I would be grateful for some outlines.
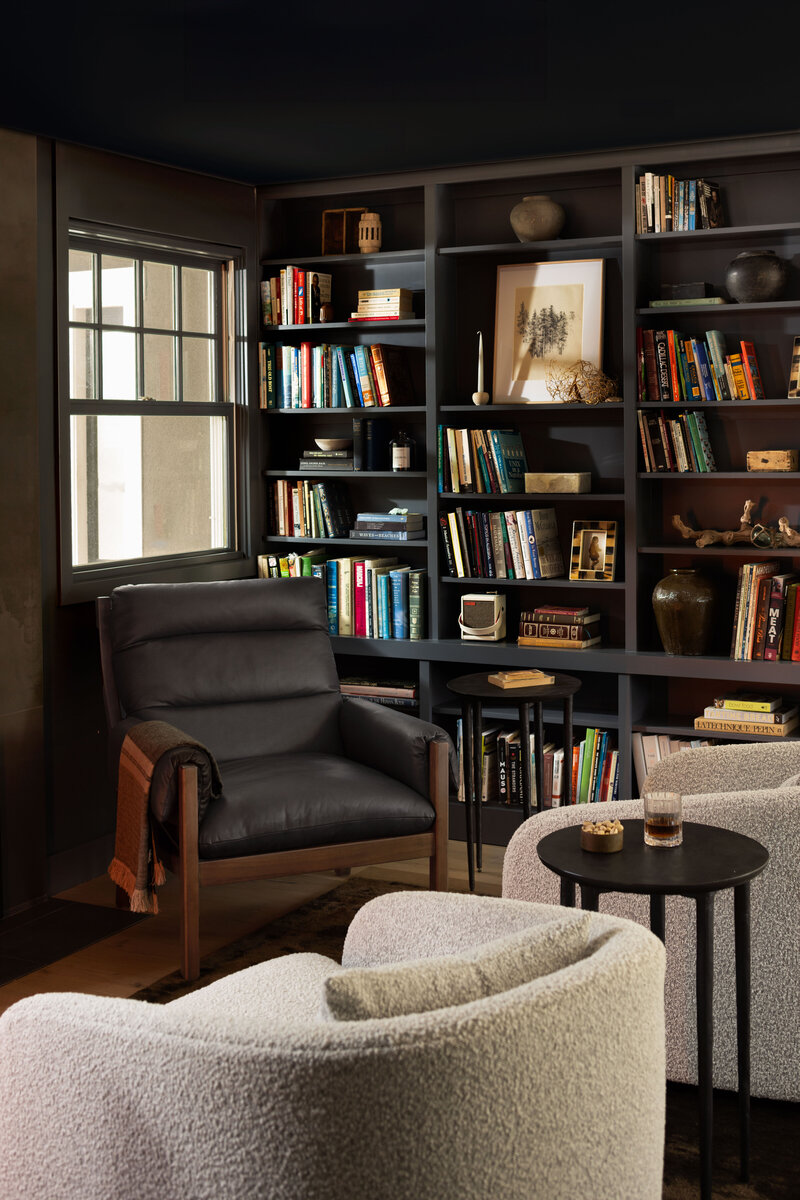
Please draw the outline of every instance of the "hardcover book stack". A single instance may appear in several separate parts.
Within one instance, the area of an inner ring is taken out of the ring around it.
[[[800,724],[800,716],[796,703],[786,703],[782,697],[745,693],[737,694],[716,696],[712,706],[706,707],[702,715],[695,718],[694,727],[699,730],[784,738]]]
[[[521,808],[523,804],[523,783],[520,728],[491,724],[483,727],[481,743],[481,798],[483,803],[498,804]],[[572,747],[570,768],[572,772],[572,804],[617,800],[619,783],[619,753],[608,731],[588,727],[584,737]],[[551,740],[543,743],[542,775],[542,808],[560,807],[565,799],[564,772],[565,750]],[[459,800],[463,802],[465,797],[464,784],[462,723],[460,718],[456,724],[456,741],[459,763]],[[531,737],[531,804],[535,807],[538,803],[535,748]]]
[[[350,322],[370,322],[406,320],[414,319],[412,292],[408,289],[400,288],[366,289],[358,292],[358,309],[351,313]]]
[[[800,661],[800,607],[797,602],[800,577],[794,572],[778,572],[778,562],[770,560],[742,564],[739,569],[730,655],[736,661],[768,660]]]
[[[703,179],[678,180],[672,174],[659,174],[648,171],[639,176],[635,186],[636,234],[687,231],[723,227],[724,219],[719,184]]]
[[[260,386],[260,408],[296,409],[362,407],[379,407],[414,404],[414,392],[404,348],[382,343],[354,346],[301,342],[299,347],[263,341],[259,346]]]
[[[264,326],[295,325],[319,323],[321,305],[332,301],[332,275],[288,265],[277,274],[261,282],[262,321]]]
[[[353,445],[348,448],[336,449],[308,449],[304,450],[298,464],[299,471],[352,471],[354,468]]]
[[[391,707],[409,709],[418,708],[417,685],[411,680],[380,679],[372,677],[348,676],[340,679],[340,690],[342,695],[353,696]]]
[[[361,512],[357,514],[354,526],[350,533],[351,539],[369,541],[405,542],[424,539],[425,535],[425,521],[421,514],[404,511],[390,512]]]
[[[519,627],[518,645],[579,650],[599,645],[601,641],[600,626],[600,614],[583,607],[542,606],[530,611],[521,612]]]
[[[456,578],[538,579],[558,577],[566,573],[558,534],[555,509],[506,510],[494,512],[467,510],[459,508],[439,514],[440,531],[449,573]]]
[[[683,412],[672,415],[669,411],[649,412],[639,409],[637,415],[645,470],[649,473],[656,472],[713,472],[717,470],[704,413],[695,411]]]
[[[524,477],[528,467],[521,435],[518,430],[478,429],[458,429],[439,425],[438,429],[437,446],[438,486],[441,493],[459,493],[466,492],[496,494],[525,492]]]
[[[295,483],[281,479],[274,482],[268,493],[270,502],[269,520],[271,531],[281,536],[314,538],[347,538],[353,525],[354,515],[346,487],[339,481],[332,479],[321,481],[299,480]]]
[[[656,763],[674,753],[695,748],[708,747],[715,743],[702,739],[675,738],[665,734],[644,734],[635,730],[632,734],[632,752],[638,793],[640,796],[647,776]]]
[[[765,399],[765,393],[754,345],[750,340],[741,339],[733,352],[728,353],[724,335],[720,330],[707,330],[704,338],[688,337],[673,329],[661,330],[637,329],[639,364],[639,401],[666,403],[681,401],[718,402],[736,400]]]

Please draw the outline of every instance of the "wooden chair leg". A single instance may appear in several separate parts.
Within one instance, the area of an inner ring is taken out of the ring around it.
[[[441,740],[431,742],[429,748],[430,798],[436,813],[434,831],[434,852],[430,859],[430,890],[446,891],[448,887],[449,790],[449,760],[447,743]]]
[[[185,978],[190,981],[199,978],[199,863],[198,843],[199,829],[198,794],[198,772],[195,766],[182,766],[179,770],[179,814],[180,826],[179,863],[180,867],[182,972]]]

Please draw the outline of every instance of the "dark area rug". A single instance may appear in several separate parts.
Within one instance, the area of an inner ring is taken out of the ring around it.
[[[134,914],[122,909],[73,901],[50,898],[20,913],[0,921],[0,985],[8,983],[121,931],[147,918],[147,914]]]
[[[408,886],[353,877],[323,896],[203,959],[200,980],[188,985],[177,971],[136,994],[134,998],[163,1003],[201,987],[237,970],[284,954],[313,951],[339,960],[349,922],[361,906],[375,896]],[[797,1200],[800,1195],[800,1105],[759,1099],[752,1099],[751,1183],[739,1182],[737,1098],[733,1093],[717,1091],[714,1096],[714,1200]],[[667,1121],[663,1200],[697,1200],[699,1189],[697,1094],[695,1087],[669,1083],[667,1089]]]

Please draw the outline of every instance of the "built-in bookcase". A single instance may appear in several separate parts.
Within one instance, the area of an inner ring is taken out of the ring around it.
[[[420,715],[454,730],[458,712],[446,680],[474,670],[530,665],[576,674],[583,680],[575,705],[576,737],[589,726],[613,730],[620,748],[622,797],[635,791],[631,757],[631,730],[692,736],[691,719],[721,690],[747,686],[800,696],[797,663],[733,662],[728,655],[738,567],[766,553],[778,557],[784,570],[800,568],[799,548],[764,551],[748,546],[697,548],[672,528],[674,512],[698,527],[736,528],[746,498],[757,501],[758,520],[771,526],[784,514],[796,528],[800,514],[798,474],[747,474],[747,450],[800,447],[800,402],[786,399],[793,338],[800,333],[800,274],[792,267],[787,294],[775,303],[653,308],[662,284],[708,281],[724,296],[725,268],[739,250],[765,248],[796,262],[800,251],[800,135],[778,135],[383,176],[260,188],[259,219],[264,278],[287,263],[332,274],[335,321],[329,325],[261,330],[261,339],[395,343],[408,351],[414,384],[414,405],[368,412],[410,433],[417,443],[417,471],[405,475],[361,472],[346,476],[356,508],[409,507],[427,516],[426,542],[404,546],[398,556],[428,569],[428,637],[420,643],[337,638],[334,644],[344,675],[356,663],[386,676],[411,673],[419,683]],[[497,269],[502,264],[604,259],[603,369],[618,380],[621,403],[592,406],[551,404],[474,406],[477,331],[484,333],[486,390],[491,393]],[[702,407],[716,459],[716,473],[646,473],[643,469],[637,413],[637,329],[672,327],[698,337],[711,328],[754,342],[767,396],[763,401],[673,403],[676,412]],[[438,528],[438,515],[458,505],[474,508],[554,507],[567,571],[574,520],[616,520],[618,548],[614,582],[460,579],[449,576]],[[437,426],[519,429],[531,470],[591,471],[590,493],[537,496],[437,494]],[[726,607],[713,651],[703,658],[669,657],[662,651],[650,605],[653,586],[672,566],[700,566],[717,578]],[[714,180],[720,187],[726,223],[724,228],[636,235],[634,187],[643,171]],[[272,477],[296,470],[298,455],[317,437],[348,436],[354,409],[263,411],[260,417],[265,506],[263,551],[275,541],[266,528],[266,489]],[[541,603],[586,604],[602,614],[603,645],[581,652],[516,647],[518,614]],[[361,205],[381,214],[383,246],[378,254],[321,256],[322,211]],[[503,644],[464,643],[458,636],[457,617],[464,592],[502,590],[507,598],[508,638]],[[523,196],[544,193],[560,203],[568,214],[561,236],[551,242],[521,244],[512,233],[508,212]],[[366,328],[347,323],[361,288],[406,287],[415,294],[415,320]],[[484,815],[484,835],[503,844],[521,818],[518,811],[498,808]],[[560,712],[545,713],[547,735],[558,741]],[[513,711],[501,705],[486,716],[494,721]],[[453,804],[454,830],[463,818]]]

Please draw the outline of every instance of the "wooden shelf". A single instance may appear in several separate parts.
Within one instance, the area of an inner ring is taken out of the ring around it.
[[[705,305],[687,305],[663,307],[642,307],[636,309],[637,315],[666,317],[664,315],[683,314],[705,314],[711,319],[736,313],[754,314],[776,312],[792,312],[800,309],[800,299],[752,303],[735,303],[709,306]],[[673,326],[665,324],[665,328]]]
[[[314,472],[282,469],[268,469],[263,472],[264,477],[273,478],[282,478],[305,479],[319,482],[329,478],[362,480],[367,479],[425,479],[427,474],[423,471],[404,471],[400,472],[390,471],[343,471],[327,470]]]
[[[774,557],[793,558],[800,557],[800,547],[761,548],[748,543],[729,546],[716,544],[702,548],[688,542],[684,544],[666,545],[643,545],[636,548],[639,555],[683,555],[687,554],[704,556],[708,558],[722,556],[769,559]]]
[[[272,408],[259,410],[270,415],[283,414],[324,417],[333,416],[337,417],[346,416],[372,416],[380,414],[397,415],[414,415],[424,418],[426,414],[425,406],[402,406],[382,405],[380,406],[357,406],[336,408],[324,407],[296,408]]]
[[[800,399],[790,398],[774,398],[775,399],[722,401],[645,401],[638,404],[640,409],[657,410],[661,409],[678,410],[697,410],[724,415],[730,410],[734,411],[736,417],[747,416],[749,411],[753,416],[761,416],[765,410],[774,409],[795,408],[800,416]]]
[[[403,331],[424,329],[426,323],[424,317],[406,320],[368,321],[369,322],[337,321],[313,324],[294,325],[263,326],[259,332],[262,338],[270,334],[285,333],[308,335],[313,334],[320,341],[326,340],[324,334],[331,330],[379,330],[384,333],[394,330]]]
[[[672,737],[722,741],[781,743],[798,740],[800,734],[793,732],[781,738],[769,735],[745,734],[731,731],[701,730],[694,729],[693,720],[690,716],[683,717],[673,716],[662,720],[637,721],[632,724],[632,731],[644,733],[666,734]]]
[[[440,492],[439,497],[441,501],[504,503],[514,503],[533,501],[539,504],[546,501],[586,501],[623,502],[626,496],[621,492],[599,493],[572,493],[568,492],[550,493],[494,493]]]
[[[440,406],[440,411],[443,415],[450,414],[463,414],[484,415],[494,412],[519,415],[544,414],[550,415],[555,412],[570,416],[606,414],[613,412],[623,414],[625,405],[621,402],[592,405],[584,404],[568,404],[552,402],[508,403],[489,404],[482,406],[471,404],[445,404]]]
[[[320,267],[326,264],[333,265],[387,265],[414,262],[424,262],[425,249],[410,249],[394,251],[381,251],[366,255],[359,252],[333,255],[297,256],[283,256],[279,258],[262,258],[261,266],[274,266],[283,267],[287,265],[300,266],[316,265]]]
[[[656,471],[652,472],[637,472],[637,478],[653,481],[680,478],[684,480],[747,480],[754,483],[760,479],[782,480],[796,483],[800,476],[800,472],[768,471],[749,472],[745,471],[715,471],[701,472]]]
[[[693,242],[697,240],[710,241],[758,240],[782,236],[800,235],[800,223],[796,222],[724,227],[713,229],[682,230],[659,233],[635,234],[636,242]]]
[[[362,539],[322,537],[316,538],[298,535],[265,534],[264,541],[268,544],[276,543],[283,544],[290,544],[307,543],[311,545],[346,545],[351,547],[380,545],[389,548],[422,548],[427,549],[429,544],[427,539],[416,539],[408,541],[389,540],[378,538],[368,538]]]
[[[618,729],[620,724],[619,715],[606,710],[600,711],[575,708],[573,714],[573,725],[578,727]],[[482,704],[483,717],[493,720],[509,720],[509,706],[517,707],[517,703],[513,697],[513,689],[509,689],[506,699],[495,704]],[[461,716],[461,707],[456,703],[444,703],[433,706],[434,715],[457,717]],[[563,710],[559,708],[549,708],[545,706],[543,710],[543,720],[545,724],[563,724]]]
[[[578,589],[585,588],[624,591],[626,584],[622,582],[612,582],[577,580],[571,580],[566,578],[544,579],[518,579],[498,578],[442,576],[441,580],[443,584],[490,585],[517,587],[527,586]]]
[[[575,253],[589,251],[598,252],[603,250],[618,251],[623,242],[622,235],[613,234],[596,237],[576,238],[562,238],[533,242],[508,242],[473,245],[449,246],[438,247],[437,253],[441,256],[480,256],[527,255],[552,252]]]

